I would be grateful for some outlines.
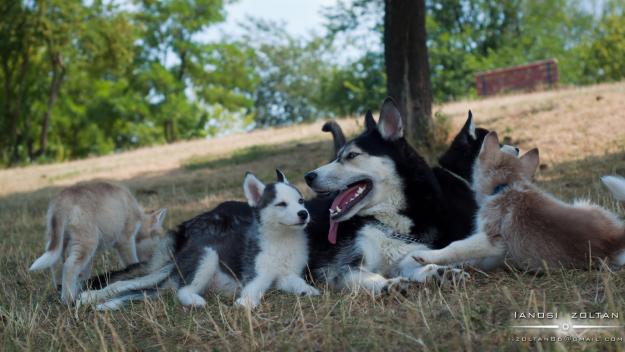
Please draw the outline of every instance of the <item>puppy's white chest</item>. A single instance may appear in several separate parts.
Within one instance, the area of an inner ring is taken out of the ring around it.
[[[256,272],[272,273],[277,276],[282,276],[293,273],[300,274],[307,262],[307,248],[305,238],[298,236],[280,236],[282,237],[261,240],[259,244],[260,250],[256,262]]]

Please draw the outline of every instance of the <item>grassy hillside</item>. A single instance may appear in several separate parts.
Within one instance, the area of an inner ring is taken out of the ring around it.
[[[233,298],[209,294],[207,309],[184,310],[170,294],[144,304],[140,303],[115,313],[98,313],[88,308],[72,309],[60,305],[47,273],[28,273],[27,268],[43,250],[44,218],[48,200],[62,187],[78,181],[96,178],[114,179],[129,186],[146,208],[168,207],[170,211],[166,224],[171,227],[228,199],[242,199],[242,176],[247,169],[266,179],[273,178],[277,166],[310,195],[302,181],[304,173],[329,160],[333,150],[329,135],[320,132],[321,123],[309,125],[259,131],[207,141],[194,141],[60,164],[37,166],[0,171],[0,346],[3,351],[26,349],[37,350],[235,350],[456,350],[541,349],[546,350],[581,349],[624,350],[625,342],[603,342],[604,337],[625,337],[625,329],[577,331],[587,337],[597,337],[602,342],[514,342],[514,337],[547,336],[551,334],[514,330],[514,311],[559,311],[564,318],[567,312],[619,312],[620,320],[586,322],[625,325],[625,275],[621,272],[611,273],[605,268],[589,271],[555,271],[536,276],[511,270],[492,273],[472,272],[472,279],[459,285],[414,285],[407,296],[393,295],[373,299],[365,293],[351,295],[326,290],[321,297],[300,298],[274,292],[269,294],[258,309],[249,315],[232,307]],[[625,83],[499,97],[476,101],[464,101],[435,107],[451,118],[454,133],[464,121],[467,109],[472,109],[479,125],[496,131],[524,150],[537,146],[541,153],[541,168],[537,183],[564,200],[585,197],[622,213],[599,182],[599,175],[625,173]],[[108,254],[97,261],[96,271],[118,267],[117,259]],[[347,119],[339,122],[351,135],[360,130],[360,119]]]

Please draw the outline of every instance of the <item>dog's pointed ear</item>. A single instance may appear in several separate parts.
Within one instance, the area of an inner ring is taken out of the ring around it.
[[[533,179],[540,162],[539,157],[539,152],[538,148],[534,148],[529,151],[519,158],[520,160],[522,168],[522,172],[524,176],[528,179]]]
[[[387,97],[382,106],[380,112],[380,116],[378,124],[378,130],[383,138],[387,140],[393,141],[403,137],[403,124],[401,115],[395,103],[391,97]]]
[[[162,228],[165,218],[167,214],[167,208],[161,208],[153,213],[152,229],[154,230]]]
[[[376,123],[375,121],[372,113],[371,110],[367,110],[364,121],[366,131],[371,131],[375,129],[377,124]]]
[[[469,110],[468,115],[468,117],[463,127],[462,128],[462,134],[471,138],[476,141],[476,130],[474,121],[471,110]]]
[[[276,169],[277,181],[283,183],[289,184],[289,182],[288,180],[282,171],[278,169]]]
[[[249,205],[252,207],[258,206],[265,188],[265,186],[252,172],[247,172],[245,176],[243,187],[244,187],[244,193]]]
[[[500,147],[499,140],[496,132],[492,131],[486,135],[483,141],[481,149],[479,155],[479,160],[485,160],[496,155],[499,151]]]

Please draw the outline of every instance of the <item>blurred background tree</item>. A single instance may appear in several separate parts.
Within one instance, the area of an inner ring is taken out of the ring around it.
[[[232,131],[311,121],[320,118],[354,115],[376,107],[390,91],[384,46],[385,4],[391,6],[394,1],[372,0],[340,0],[323,10],[325,26],[308,35],[292,35],[282,23],[250,18],[241,25],[241,33],[207,38],[203,34],[226,19],[229,0],[90,0],[0,0],[0,166],[71,159],[120,151],[141,146],[216,135]],[[435,103],[475,96],[474,74],[479,71],[553,57],[559,61],[561,85],[579,85],[625,79],[625,3],[621,0],[561,0],[543,1],[521,0],[425,0],[425,21],[432,97]]]

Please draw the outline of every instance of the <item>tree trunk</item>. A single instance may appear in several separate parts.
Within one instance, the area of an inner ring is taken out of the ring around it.
[[[53,75],[48,97],[47,108],[43,119],[39,142],[39,149],[30,155],[31,160],[39,157],[45,153],[47,146],[51,114],[52,109],[58,97],[63,79],[65,74],[65,68],[63,63],[62,54],[52,54],[51,52],[50,57],[53,71]]]
[[[384,36],[385,61],[387,77],[387,90],[389,95],[395,99],[402,115],[407,138],[425,146],[430,146],[429,138],[432,121],[432,99],[426,38],[425,22],[426,18],[425,0],[385,0]]]

